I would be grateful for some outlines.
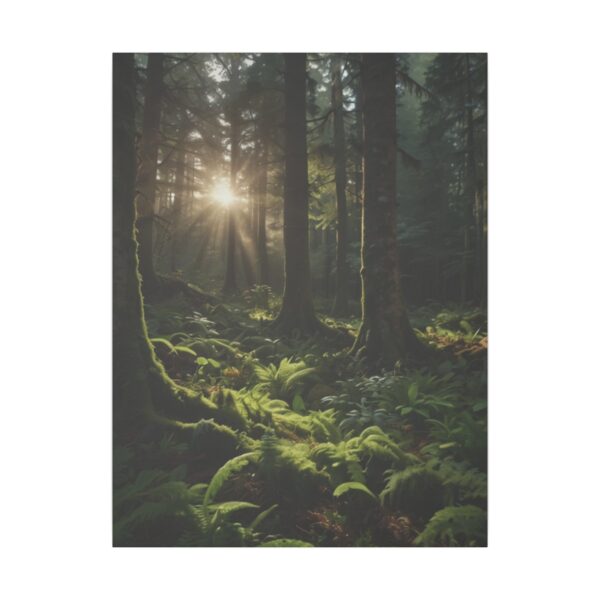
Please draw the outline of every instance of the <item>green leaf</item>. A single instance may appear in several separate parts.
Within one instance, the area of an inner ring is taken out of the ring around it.
[[[204,505],[207,506],[210,504],[229,477],[235,473],[241,470],[257,457],[257,452],[250,452],[238,456],[225,463],[214,475],[206,491],[204,499]]]
[[[211,358],[208,359],[208,364],[209,364],[215,368],[219,368],[221,363],[216,360]]]
[[[408,391],[408,399],[411,403],[415,401],[418,395],[418,382],[414,382],[409,386]]]
[[[239,501],[228,501],[223,503],[213,504],[208,506],[209,509],[217,511],[223,515],[224,515],[248,508],[252,508],[255,509],[260,507],[255,504],[249,502]]]
[[[248,528],[254,530],[277,508],[278,508],[278,504],[275,504],[270,507],[264,511],[259,514],[252,522]]]
[[[458,444],[455,442],[448,442],[439,445],[439,449],[446,449],[451,448],[456,446]]]
[[[208,360],[204,357],[197,357],[195,363],[200,366],[205,366],[207,363],[208,365]]]
[[[305,411],[306,407],[304,402],[300,394],[296,394],[293,399],[292,404],[292,409],[296,412],[300,413]]]
[[[336,487],[333,493],[333,497],[339,497],[351,490],[354,490],[362,492],[366,494],[372,498],[377,501],[377,497],[362,483],[356,481],[352,481],[343,483]]]

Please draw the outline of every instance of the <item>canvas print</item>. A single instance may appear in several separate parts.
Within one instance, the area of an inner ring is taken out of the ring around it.
[[[467,547],[487,545],[487,61],[486,53],[163,53],[113,54],[113,545],[120,547]]]

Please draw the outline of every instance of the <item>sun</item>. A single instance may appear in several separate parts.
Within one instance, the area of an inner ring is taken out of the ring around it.
[[[225,207],[228,207],[235,203],[237,199],[229,183],[226,179],[220,179],[216,181],[216,182],[212,190],[211,196],[217,203]]]

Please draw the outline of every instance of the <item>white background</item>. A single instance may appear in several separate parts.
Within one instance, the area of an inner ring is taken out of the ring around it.
[[[1,327],[2,376],[1,491],[2,593],[3,598],[175,598],[192,597],[305,598],[358,597],[477,598],[598,598],[598,401],[598,207],[599,119],[597,19],[591,2],[472,2],[451,0],[422,2],[171,2],[114,2],[21,2],[4,5],[2,19],[0,164],[2,168],[0,254],[2,258]],[[489,51],[490,277],[490,547],[486,549],[318,549],[311,550],[187,549],[111,549],[111,52],[112,51]]]

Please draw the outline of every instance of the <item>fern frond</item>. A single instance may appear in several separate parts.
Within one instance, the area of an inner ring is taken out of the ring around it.
[[[238,456],[227,461],[214,475],[206,491],[204,498],[204,505],[208,506],[212,501],[225,483],[233,474],[238,472],[255,460],[259,455],[255,452],[250,452]]]
[[[475,546],[479,547],[487,545],[487,512],[478,507],[468,505],[459,507],[447,507],[435,513],[423,531],[415,540],[415,544],[422,546]]]
[[[359,491],[367,495],[377,502],[378,498],[368,488],[365,484],[354,481],[343,483],[336,487],[333,493],[333,497],[340,497],[348,492],[352,490]]]
[[[251,523],[248,529],[256,530],[263,521],[273,512],[278,508],[278,504],[275,504],[270,507],[264,511],[259,514]]]

